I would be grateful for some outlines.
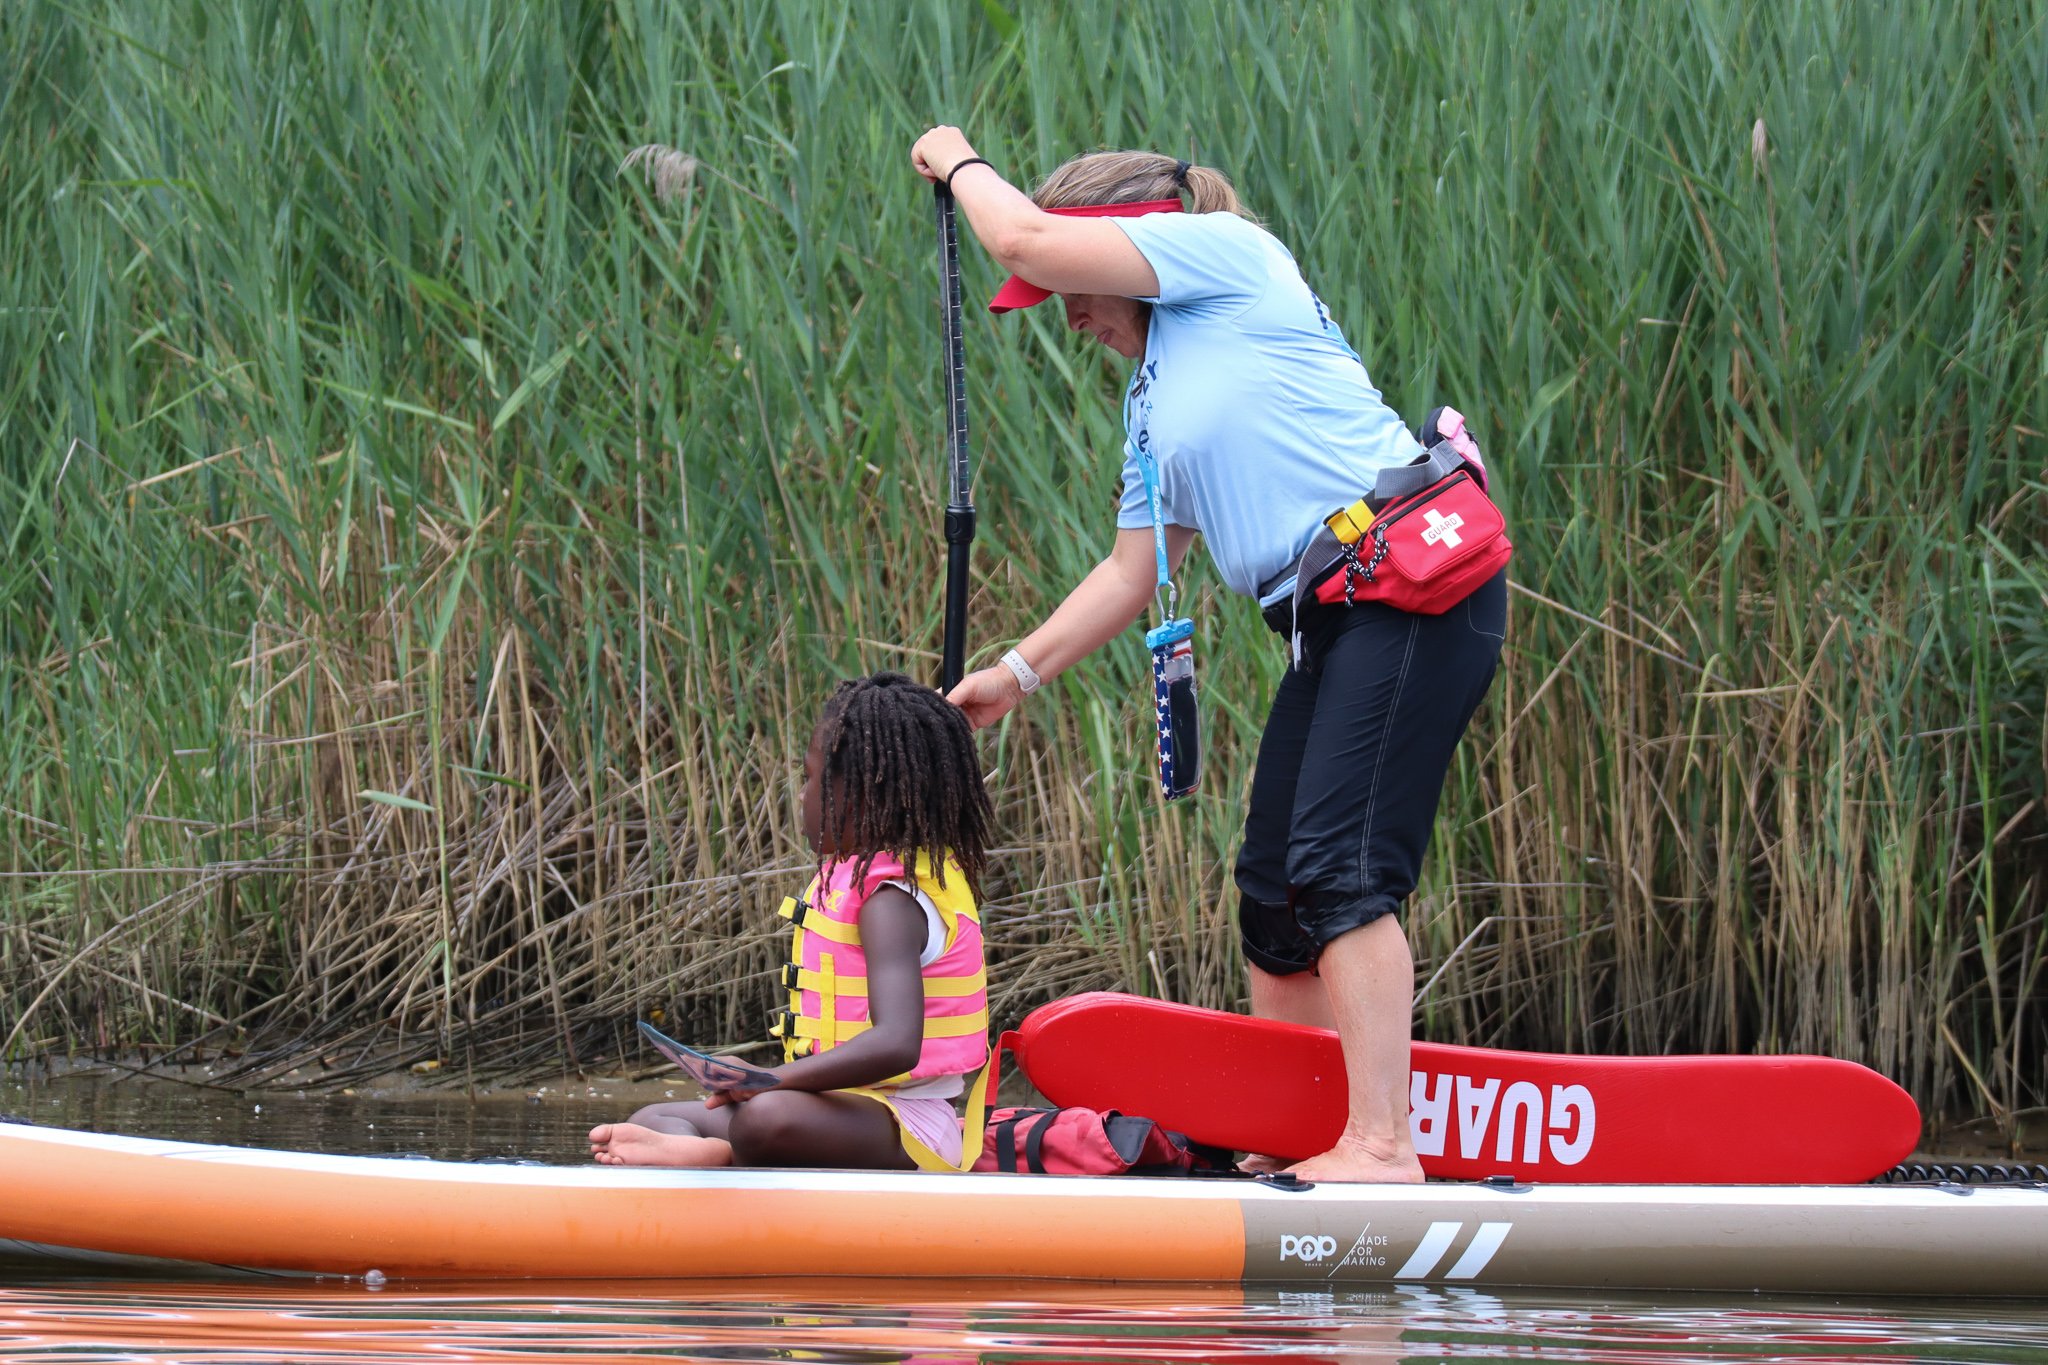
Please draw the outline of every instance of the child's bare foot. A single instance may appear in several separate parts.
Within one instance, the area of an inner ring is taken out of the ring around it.
[[[601,1164],[609,1165],[700,1168],[730,1166],[733,1160],[732,1144],[722,1139],[664,1133],[637,1124],[622,1122],[595,1126],[589,1136],[593,1158]]]
[[[1282,1159],[1260,1154],[1249,1154],[1237,1164],[1237,1169],[1242,1172],[1257,1174],[1277,1172],[1286,1169],[1290,1163]]]

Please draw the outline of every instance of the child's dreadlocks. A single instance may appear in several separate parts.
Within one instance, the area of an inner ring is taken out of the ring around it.
[[[823,764],[820,780],[824,825],[847,851],[858,851],[858,880],[878,853],[891,852],[909,866],[919,853],[927,854],[943,885],[943,857],[956,858],[977,900],[981,895],[992,810],[983,782],[972,728],[962,711],[933,689],[897,672],[880,672],[870,678],[842,680],[825,703],[821,717],[819,743]]]

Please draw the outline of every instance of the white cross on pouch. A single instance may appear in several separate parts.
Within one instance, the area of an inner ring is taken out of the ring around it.
[[[1427,544],[1435,544],[1440,541],[1448,547],[1455,548],[1462,543],[1457,531],[1464,525],[1462,516],[1455,513],[1446,518],[1434,508],[1428,508],[1424,514],[1429,525],[1420,538]]]

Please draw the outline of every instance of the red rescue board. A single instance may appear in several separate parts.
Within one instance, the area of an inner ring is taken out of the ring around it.
[[[1908,1156],[1920,1138],[1921,1118],[1913,1099],[1895,1083],[1861,1065],[1822,1056],[1584,1056],[1530,1053],[1417,1042],[1411,1046],[1411,1130],[1426,1173],[1455,1179],[1505,1175],[1532,1181],[1583,1183],[1821,1184],[1867,1181]],[[1345,1068],[1334,1032],[1113,993],[1089,993],[1041,1006],[1005,1037],[1034,1086],[1055,1104],[1120,1109],[1215,1146],[1297,1160],[1329,1149],[1345,1120]]]

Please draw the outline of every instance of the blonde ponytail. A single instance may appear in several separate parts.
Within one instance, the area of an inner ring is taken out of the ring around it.
[[[1181,199],[1185,208],[1194,213],[1229,212],[1255,222],[1257,218],[1242,206],[1228,178],[1220,171],[1206,167],[1183,163],[1175,158],[1145,151],[1105,151],[1078,155],[1057,168],[1038,185],[1030,197],[1042,208],[1050,208]]]
[[[1212,168],[1190,165],[1185,176],[1190,200],[1189,211],[1197,213],[1228,212],[1256,221],[1255,216],[1242,206],[1229,179],[1221,172]]]

